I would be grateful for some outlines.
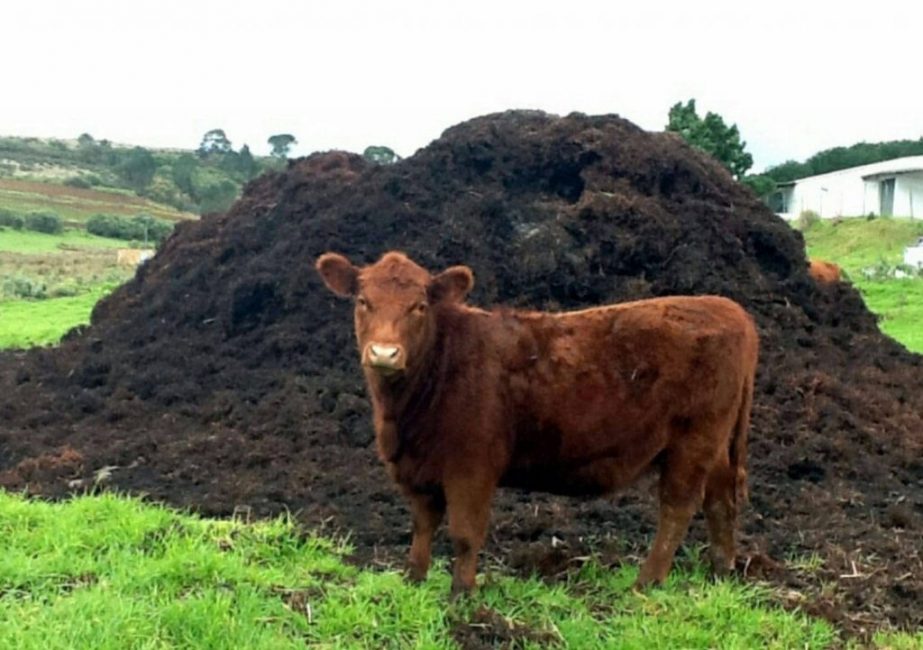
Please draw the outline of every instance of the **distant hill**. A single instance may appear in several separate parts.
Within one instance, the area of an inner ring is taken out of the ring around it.
[[[65,227],[81,227],[91,216],[99,214],[128,217],[144,214],[160,219],[171,221],[196,218],[196,214],[179,210],[172,206],[159,203],[136,195],[132,191],[94,188],[90,189],[78,188],[53,182],[44,182],[19,178],[0,178],[0,209],[22,215],[37,212],[51,212],[62,218]]]
[[[198,214],[226,210],[239,195],[243,185],[267,169],[282,164],[278,159],[253,156],[246,145],[238,151],[232,149],[229,142],[198,150],[152,149],[97,140],[87,133],[74,140],[9,137],[0,137],[0,207],[15,210],[46,208],[58,211],[63,218],[78,220],[95,212],[119,215],[142,212],[173,220]]]
[[[923,136],[918,140],[902,140],[873,143],[862,142],[846,147],[837,147],[825,150],[813,155],[803,162],[789,161],[768,169],[762,174],[780,183],[857,166],[908,156],[923,155]]]

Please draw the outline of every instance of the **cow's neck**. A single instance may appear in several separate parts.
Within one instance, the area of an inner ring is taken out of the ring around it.
[[[422,421],[431,411],[431,407],[441,391],[441,381],[444,377],[443,367],[445,363],[446,354],[441,341],[437,340],[430,353],[410,372],[398,379],[390,381],[374,375],[368,377],[371,392],[379,413],[377,432],[379,448],[385,460],[395,462],[406,450],[407,444],[421,431]]]

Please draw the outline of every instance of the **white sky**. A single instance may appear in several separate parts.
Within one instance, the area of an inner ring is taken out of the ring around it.
[[[634,2],[455,0],[237,2],[232,0],[5,1],[0,7],[0,134],[74,138],[83,132],[115,141],[152,146],[195,148],[206,130],[223,127],[236,149],[247,142],[255,153],[268,153],[267,136],[288,131],[298,138],[297,154],[334,148],[361,151],[369,144],[384,144],[405,156],[439,136],[443,129],[465,119],[506,108],[538,108],[553,112],[618,113],[649,130],[663,129],[670,105],[694,96],[701,115],[710,110],[737,124],[755,160],[753,172],[788,159],[802,159],[822,149],[854,142],[923,137],[923,1],[859,3],[813,1],[729,2],[638,0]]]

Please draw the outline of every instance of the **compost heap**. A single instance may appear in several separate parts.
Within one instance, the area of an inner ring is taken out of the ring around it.
[[[315,155],[254,181],[228,213],[183,224],[135,278],[97,306],[90,327],[71,333],[60,348],[0,355],[0,485],[56,497],[99,482],[211,514],[295,512],[308,526],[350,531],[358,561],[401,558],[409,541],[409,515],[373,453],[370,415],[353,340],[350,303],[330,295],[312,268],[317,254],[334,249],[363,264],[396,247],[434,271],[463,262],[475,270],[474,304],[564,309],[670,294],[720,294],[739,301],[755,316],[763,342],[750,445],[750,501],[742,517],[742,570],[786,585],[792,601],[860,633],[886,622],[909,628],[923,623],[923,524],[923,362],[881,333],[857,292],[845,283],[821,288],[808,278],[803,239],[715,163],[671,134],[645,132],[617,116],[554,116],[537,112],[506,112],[463,122],[411,157],[391,166],[375,166],[342,151]],[[582,500],[506,491],[497,498],[488,552],[515,569],[557,575],[590,549],[607,562],[633,562],[652,537],[655,505],[650,482],[613,498]],[[815,554],[824,566],[809,570],[787,560]],[[689,542],[704,539],[702,522],[696,522]]]

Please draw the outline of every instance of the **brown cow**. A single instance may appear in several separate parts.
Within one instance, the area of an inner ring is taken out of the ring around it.
[[[751,317],[737,304],[722,297],[667,297],[562,313],[547,313],[501,309],[488,312],[463,304],[474,283],[470,268],[454,266],[434,276],[399,252],[388,252],[375,264],[359,269],[338,253],[323,254],[315,264],[326,285],[338,295],[355,297],[355,327],[362,364],[372,401],[378,453],[411,505],[414,531],[408,566],[410,579],[423,580],[430,565],[432,536],[447,510],[449,532],[455,551],[452,593],[471,590],[475,583],[477,556],[487,533],[491,499],[498,484],[573,495],[604,494],[626,486],[652,466],[660,468],[660,513],[656,539],[636,581],[639,586],[664,581],[691,519],[704,501],[714,569],[721,574],[734,567],[737,503],[746,493],[746,443],[759,341]]]
[[[811,259],[809,262],[809,275],[819,284],[831,284],[841,280],[841,268],[835,263],[817,259]]]

